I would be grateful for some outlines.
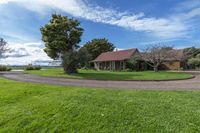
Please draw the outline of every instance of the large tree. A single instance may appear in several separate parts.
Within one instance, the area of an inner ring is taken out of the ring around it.
[[[153,68],[156,73],[158,71],[158,67],[162,64],[168,59],[173,58],[175,59],[175,55],[176,56],[174,52],[172,52],[173,47],[172,49],[171,47],[159,44],[154,44],[156,45],[150,45],[144,50],[142,54],[140,54],[140,55],[142,59],[143,60],[149,65]]]
[[[71,19],[66,16],[56,15],[58,14],[53,14],[51,19],[50,22],[41,28],[42,38],[46,46],[44,50],[47,54],[47,55],[53,59],[61,58],[63,62],[64,71],[67,73],[75,73],[76,71],[78,62],[73,62],[78,60],[75,57],[77,49],[78,47],[79,49],[79,45],[78,45],[81,40],[81,35],[82,37],[83,30],[80,26],[80,22],[77,20]],[[71,64],[65,62],[68,60],[68,59]],[[70,59],[66,57],[71,57]],[[73,60],[74,58],[74,61],[70,61]]]
[[[115,47],[112,43],[110,43],[107,39],[103,38],[104,39],[94,39],[86,43],[83,47],[84,48],[86,48],[88,52],[91,56],[92,61],[94,59],[102,53],[105,52],[113,51]]]
[[[7,42],[2,38],[0,38],[0,59],[5,57],[5,55],[4,54],[9,51],[9,49],[7,45]]]

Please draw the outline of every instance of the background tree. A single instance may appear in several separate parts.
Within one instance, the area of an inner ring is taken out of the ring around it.
[[[199,67],[200,67],[200,54],[196,55],[196,56],[189,59],[188,60],[188,64],[193,66],[194,69],[195,67],[195,69]]]
[[[115,47],[112,43],[110,43],[107,39],[103,38],[104,39],[94,39],[86,43],[83,47],[84,48],[86,48],[88,52],[91,56],[92,61],[93,60],[102,53],[105,52],[113,51]]]
[[[140,54],[140,58],[142,58],[146,63],[152,67],[153,67],[154,71],[156,72],[158,71],[158,67],[162,64],[168,59],[171,58],[175,58],[174,52],[170,52],[173,50],[167,46],[159,44],[154,44],[156,45],[151,45],[146,48],[143,52],[144,53]]]
[[[188,61],[187,62],[187,64],[183,67],[186,69],[191,69],[192,66],[192,69],[196,67],[197,67],[198,63],[198,60],[200,59],[197,58],[199,54],[200,56],[200,49],[199,48],[195,48],[193,45],[193,47],[185,48],[183,52],[183,55],[182,60]]]
[[[133,71],[138,69],[137,66],[139,59],[140,61],[140,56],[138,55],[139,56],[134,56],[129,59],[126,63],[126,68],[131,69],[129,70]]]
[[[89,53],[85,47],[84,47],[80,48],[80,50],[78,52],[80,59],[79,58],[80,67],[83,68],[89,68],[89,61],[93,60],[92,59],[91,55]]]
[[[79,48],[79,45],[78,45],[81,40],[81,35],[82,37],[83,30],[80,26],[80,22],[78,20],[70,19],[68,17],[55,14],[53,14],[51,19],[50,22],[41,28],[42,40],[43,40],[45,44],[45,48],[44,50],[47,54],[47,55],[53,59],[61,58],[64,69],[65,72],[70,74],[76,72],[78,62],[75,56],[77,53],[77,48]],[[68,63],[65,62],[69,61],[68,62]]]
[[[185,48],[184,51],[184,58],[183,56],[184,60],[186,60],[191,58],[195,58],[199,53],[200,55],[200,49],[199,48],[191,47],[189,48]]]
[[[7,52],[9,52],[9,47],[8,49],[7,42],[2,38],[0,38],[0,59],[6,57],[4,54]]]

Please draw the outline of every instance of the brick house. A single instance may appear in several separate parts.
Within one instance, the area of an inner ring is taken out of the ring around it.
[[[122,50],[120,51],[106,52],[99,55],[95,60],[91,61],[91,63],[94,63],[94,68],[97,70],[106,70],[121,71],[126,69],[126,64],[129,59],[135,56],[135,57],[141,54],[136,47],[133,49]],[[176,56],[173,58],[166,59],[166,61],[158,68],[161,70],[179,70],[185,67],[186,63],[186,61],[184,58],[184,50],[182,49],[178,49],[180,50],[174,50],[170,51]],[[152,68],[148,65],[147,65],[143,59],[140,59],[138,62],[137,66],[136,64],[137,70],[151,70]]]
[[[166,59],[166,61],[161,65],[159,69],[164,70],[180,70],[186,67],[187,63],[187,61],[184,57],[184,49],[175,49],[177,50],[173,50],[171,51],[175,57],[174,58]]]
[[[129,49],[125,50],[109,52],[106,52],[99,55],[95,60],[91,61],[92,62],[94,63],[94,66],[96,70],[114,70],[118,71],[125,70],[126,68],[126,63],[130,58],[135,56],[140,53],[139,52],[138,49]]]

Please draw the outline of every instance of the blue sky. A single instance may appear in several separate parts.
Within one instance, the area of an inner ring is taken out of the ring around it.
[[[168,45],[172,45],[177,48],[182,48],[192,46],[200,47],[200,0],[163,0],[161,1],[155,0],[83,0],[0,0],[0,37],[3,37],[8,43],[13,52],[7,54],[11,57],[0,61],[6,64],[25,64],[40,60],[50,60],[43,51],[44,45],[41,40],[40,27],[49,21],[52,13],[58,13],[81,20],[81,26],[85,29],[80,45],[82,45],[86,42],[94,38],[106,38],[115,45],[118,49],[135,48],[141,49],[150,44],[159,43],[163,43]]]

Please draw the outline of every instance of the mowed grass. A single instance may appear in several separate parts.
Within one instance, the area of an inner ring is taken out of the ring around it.
[[[128,90],[92,89],[73,87],[65,87],[57,86],[26,83],[11,81],[0,78],[0,132],[77,132],[82,133],[89,132],[122,133],[126,132],[133,133],[164,133],[168,132],[179,133],[200,132],[200,91],[162,91]]]
[[[43,76],[53,76],[70,78],[89,79],[108,80],[164,80],[179,79],[183,79],[192,77],[192,75],[190,74],[174,72],[161,71],[159,72],[148,71],[138,72],[114,72],[104,71],[86,70],[79,70],[79,73],[77,74],[73,74],[71,75],[65,74],[62,68],[50,68],[48,69],[41,70],[27,71],[27,72],[31,74]]]

